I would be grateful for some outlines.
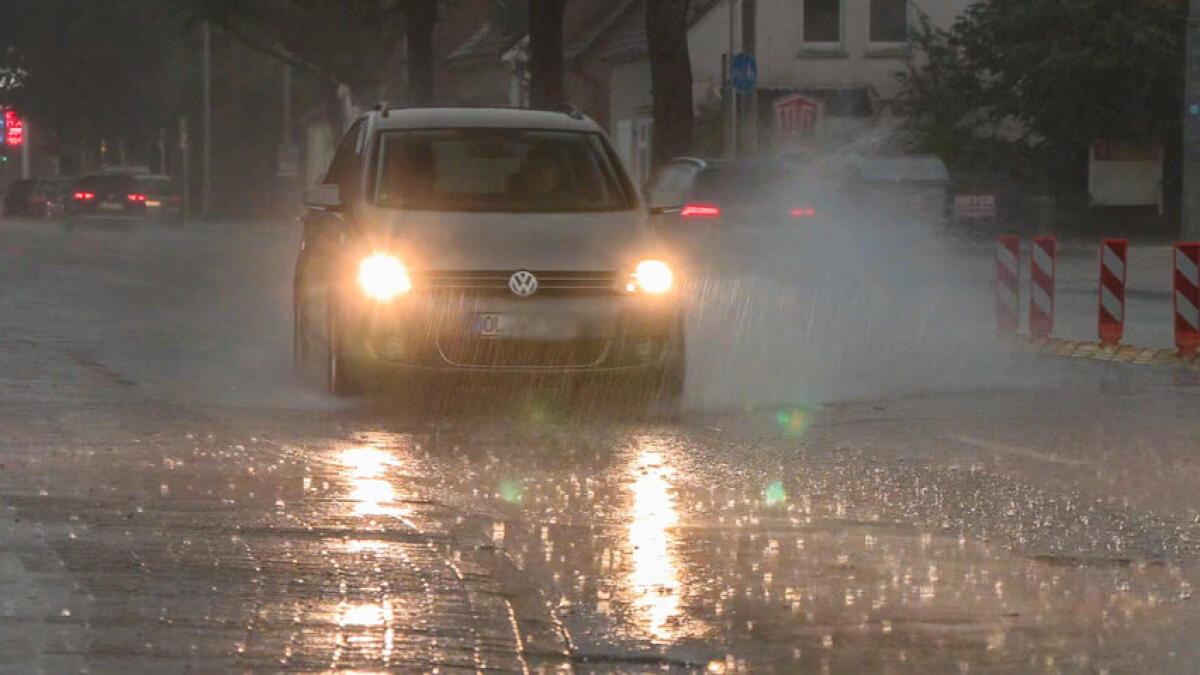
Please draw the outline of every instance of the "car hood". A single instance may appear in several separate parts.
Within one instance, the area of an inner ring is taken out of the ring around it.
[[[389,250],[401,256],[405,263],[416,269],[441,270],[619,270],[642,258],[660,256],[661,248],[646,226],[644,215],[638,212],[575,213],[548,214],[534,213],[479,213],[394,211],[379,209],[366,214],[365,244],[375,250]]]

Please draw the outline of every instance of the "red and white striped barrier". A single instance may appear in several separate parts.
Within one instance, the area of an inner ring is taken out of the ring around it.
[[[1200,348],[1200,242],[1177,243],[1174,248],[1174,323],[1176,344],[1181,354],[1188,356],[1195,355]]]
[[[1019,307],[1019,238],[1014,235],[1000,235],[996,240],[995,294],[998,332],[1006,335],[1018,333],[1020,320]]]
[[[1103,239],[1100,249],[1099,337],[1102,344],[1109,345],[1119,344],[1123,336],[1125,313],[1125,292],[1127,273],[1128,241],[1124,239]]]
[[[1053,236],[1040,236],[1033,239],[1031,266],[1031,298],[1029,316],[1030,334],[1035,338],[1044,339],[1051,336],[1054,323],[1056,256],[1057,242]]]

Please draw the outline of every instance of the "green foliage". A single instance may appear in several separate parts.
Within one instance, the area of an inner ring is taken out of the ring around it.
[[[914,59],[900,76],[902,91],[899,106],[921,146],[954,161],[988,158],[995,164],[1007,164],[1032,150],[1042,156],[1078,163],[1089,144],[1098,139],[1171,142],[1178,133],[1182,96],[1186,3],[1176,0],[983,0],[970,6],[948,30],[937,29],[924,16],[913,35]]]

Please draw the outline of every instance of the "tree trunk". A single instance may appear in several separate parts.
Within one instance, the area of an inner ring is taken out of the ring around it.
[[[564,71],[564,42],[563,31],[566,0],[529,0],[528,18],[530,85],[530,105],[534,108],[548,108],[565,102]]]
[[[433,35],[437,17],[437,0],[410,0],[405,7],[407,49],[408,99],[409,105],[418,106],[428,106],[434,102],[434,54]]]
[[[691,147],[694,121],[693,86],[688,40],[688,26],[687,19],[689,0],[646,0],[646,31],[648,42],[653,98],[653,166],[655,170],[674,157],[688,154]]]

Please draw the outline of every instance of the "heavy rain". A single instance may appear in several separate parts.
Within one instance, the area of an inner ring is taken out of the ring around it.
[[[1200,673],[1200,276],[1200,2],[831,0],[3,0],[0,12],[0,672],[1027,673]]]

